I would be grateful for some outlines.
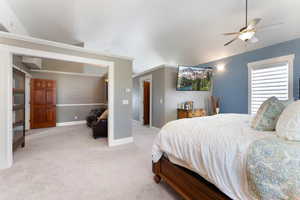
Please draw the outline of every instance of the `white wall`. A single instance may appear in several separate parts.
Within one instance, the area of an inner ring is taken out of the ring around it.
[[[11,87],[12,83],[12,59],[10,53],[4,49],[0,48],[0,103],[1,101],[0,108],[0,146],[0,169],[9,168],[12,164],[12,100],[12,91]]]
[[[6,1],[7,0],[0,0],[0,24],[2,24],[9,32],[22,35],[29,35],[27,31],[15,14]]]

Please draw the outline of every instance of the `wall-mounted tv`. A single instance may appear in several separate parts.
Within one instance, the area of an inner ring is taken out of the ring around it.
[[[213,71],[212,67],[206,67],[186,66],[178,66],[177,90],[178,91],[208,91],[211,89],[212,83],[212,77]]]

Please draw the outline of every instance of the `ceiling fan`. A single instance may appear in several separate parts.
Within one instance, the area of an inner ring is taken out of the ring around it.
[[[230,41],[223,45],[226,46],[239,39],[245,42],[249,42],[254,43],[258,42],[258,38],[254,36],[258,30],[257,25],[262,19],[260,18],[256,18],[252,20],[248,23],[248,0],[246,0],[246,17],[245,22],[246,20],[245,26],[239,30],[239,32],[226,33],[222,34],[226,36],[231,35],[235,35],[237,36]],[[263,28],[265,28],[276,25],[281,24],[283,23],[277,23],[279,24],[274,24],[260,28],[258,29],[260,30]]]

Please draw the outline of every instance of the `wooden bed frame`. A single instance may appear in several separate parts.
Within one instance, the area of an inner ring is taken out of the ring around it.
[[[178,166],[170,162],[166,157],[162,157],[157,163],[152,163],[152,170],[154,174],[154,181],[158,184],[162,180],[166,182],[169,185],[186,200],[229,200],[231,199],[224,194],[213,185],[208,182],[200,176],[193,172],[187,169]]]

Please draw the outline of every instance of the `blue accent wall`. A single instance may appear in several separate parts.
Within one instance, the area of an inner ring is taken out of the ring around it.
[[[219,60],[199,65],[200,66],[211,66],[213,67],[219,64],[225,64],[225,72],[214,72],[214,81],[213,96],[219,96],[221,99],[220,111],[223,113],[248,113],[248,69],[247,64],[251,62],[282,56],[293,54],[295,54],[294,67],[294,80],[294,89],[293,93],[295,98],[298,98],[299,94],[300,63],[300,62],[300,39],[297,39],[259,49],[241,54],[229,57]]]

